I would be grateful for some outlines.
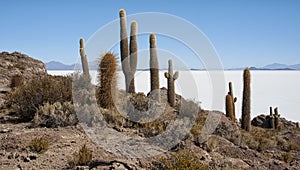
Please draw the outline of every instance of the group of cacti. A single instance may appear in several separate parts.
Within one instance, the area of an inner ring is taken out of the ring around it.
[[[245,68],[244,70],[243,77],[243,94],[242,109],[242,113],[241,128],[247,131],[251,131],[251,114],[250,116],[251,111],[250,106],[251,106],[250,93],[251,90],[250,85],[250,72],[249,68]],[[235,107],[234,103],[237,101],[236,97],[233,97],[232,83],[230,81],[229,84],[229,91],[227,95],[226,96],[225,103],[226,109],[226,116],[230,118],[231,120],[235,122],[236,121],[235,114]],[[277,106],[274,110],[274,115],[272,107],[270,107],[270,114],[267,120],[270,128],[278,129],[279,125],[279,119],[280,115],[278,112]]]
[[[122,70],[124,74],[125,78],[126,93],[135,93],[134,73],[136,72],[138,56],[137,29],[137,21],[131,21],[130,42],[128,47],[128,41],[126,24],[126,12],[123,8],[119,11],[120,23],[120,49]],[[99,105],[104,108],[110,108],[114,107],[114,102],[116,98],[116,85],[117,61],[115,56],[111,53],[106,53],[103,57],[102,55],[99,65],[99,74],[98,78],[100,81],[99,85],[99,89],[97,93]],[[159,66],[156,45],[156,38],[155,33],[151,33],[149,38],[150,48],[150,72],[151,98],[160,103],[159,71]],[[172,60],[169,60],[169,72],[164,74],[168,81],[168,101],[173,108],[175,105],[175,89],[174,82],[178,77],[178,71],[173,76],[173,69]],[[84,41],[81,37],[80,42],[80,52],[82,64],[83,72],[84,77],[90,77],[89,72],[87,57],[85,53],[84,45]]]
[[[274,114],[273,115],[273,110],[271,106],[270,108],[269,123],[269,127],[273,129],[278,129],[279,125],[279,120],[280,114],[278,113],[278,109],[277,106],[274,110]]]
[[[251,112],[250,108],[251,104],[250,95],[251,88],[250,87],[250,72],[249,68],[245,68],[244,70],[243,77],[243,92],[242,109],[242,113],[241,128],[247,131],[250,131],[251,129]],[[226,112],[226,116],[230,118],[231,120],[235,122],[236,121],[235,110],[235,103],[237,100],[237,98],[233,96],[233,91],[232,84],[233,83],[229,82],[229,91],[225,99]]]

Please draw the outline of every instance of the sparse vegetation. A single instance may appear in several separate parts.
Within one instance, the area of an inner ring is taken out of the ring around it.
[[[247,145],[250,148],[256,150],[260,152],[266,150],[276,147],[277,144],[275,140],[277,135],[277,133],[275,130],[269,129],[265,129],[257,127],[253,127],[251,132],[249,133],[243,130],[241,130],[242,139],[242,143]]]
[[[171,156],[168,158],[160,158],[159,160],[162,164],[164,169],[169,170],[187,170],[185,169],[194,170],[208,170],[210,169],[208,165],[206,165],[202,164],[197,156],[193,153],[187,150],[179,150],[178,152],[172,153],[171,152]]]
[[[291,155],[290,151],[286,152],[283,152],[281,155],[281,160],[287,163],[290,163],[292,159],[292,155]]]
[[[39,107],[46,103],[52,104],[56,102],[64,102],[72,100],[72,82],[70,77],[54,76],[46,76],[44,77],[37,77],[33,79],[27,83],[13,91],[9,98],[12,104],[15,111],[22,121],[28,121],[32,120],[36,112]]]
[[[41,138],[36,137],[38,138],[35,138],[30,142],[29,147],[31,150],[32,151],[38,153],[43,153],[47,151],[50,145],[50,143],[48,139],[44,137],[39,137]]]
[[[24,78],[20,75],[14,75],[11,79],[11,83],[10,87],[13,89],[21,86],[24,84]]]
[[[73,161],[70,162],[70,165],[73,166],[84,166],[89,165],[90,162],[91,164],[92,158],[92,151],[88,148],[87,147],[85,143],[78,152],[73,153]]]
[[[62,127],[71,125],[75,125],[78,121],[76,117],[76,115],[73,104],[71,102],[67,102],[59,103],[61,102],[56,102],[53,104],[46,103],[42,106],[40,106],[35,115],[33,121],[33,126],[38,126],[54,128],[55,127]]]

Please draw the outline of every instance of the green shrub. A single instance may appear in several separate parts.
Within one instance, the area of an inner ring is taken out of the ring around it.
[[[76,166],[84,166],[89,165],[90,162],[91,164],[92,158],[92,151],[86,147],[86,144],[84,144],[79,151],[74,153],[73,156],[73,160],[71,164],[71,165]]]
[[[174,153],[173,152],[169,158],[160,158],[159,160],[162,164],[163,168],[169,170],[187,170],[185,169],[194,170],[208,170],[210,166],[202,164],[197,156],[191,152],[186,150],[179,150],[178,152]]]
[[[29,147],[31,150],[32,151],[38,153],[43,153],[47,151],[49,147],[50,143],[47,139],[48,138],[42,137],[38,138],[35,138],[30,142]]]
[[[48,103],[52,104],[56,102],[63,102],[72,100],[72,82],[70,77],[54,76],[48,76],[42,77],[37,77],[33,79],[27,83],[23,86],[21,86],[11,93],[10,100],[17,114],[21,119],[23,121],[28,121],[32,120],[38,108],[44,104],[44,103]]]
[[[59,103],[61,102],[57,102],[53,104],[46,103],[42,106],[40,106],[35,115],[33,121],[33,125],[34,127],[38,126],[54,128],[55,127],[62,127],[66,126],[75,125],[78,121],[76,117],[76,115],[73,104],[71,102],[67,102]]]

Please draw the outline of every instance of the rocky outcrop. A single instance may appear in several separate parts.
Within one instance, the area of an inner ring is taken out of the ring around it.
[[[24,54],[23,54],[16,52],[10,53],[6,52],[2,52],[1,54],[0,52],[0,106],[2,105],[5,100],[5,96],[7,92],[11,91],[11,81],[12,77],[18,75],[22,77],[25,81],[35,76],[42,76],[47,74],[46,68],[44,63],[38,60],[32,58]]]
[[[262,114],[254,118],[253,119],[251,122],[252,125],[257,127],[266,128],[271,128],[270,121],[270,117],[271,116]],[[279,127],[284,130],[290,130],[298,127],[298,123],[286,120],[285,118],[279,118]]]

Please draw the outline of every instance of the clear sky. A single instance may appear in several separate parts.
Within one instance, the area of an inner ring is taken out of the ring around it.
[[[287,64],[296,64],[300,63],[300,1],[296,0],[211,0],[204,1],[198,0],[191,1],[175,0],[153,0],[149,1],[135,0],[113,0],[99,1],[53,0],[49,1],[29,0],[24,1],[20,0],[0,0],[0,51],[7,51],[11,52],[16,51],[23,53],[46,62],[53,60],[69,64],[77,62],[78,54],[78,41],[81,36],[87,39],[100,28],[106,24],[118,18],[118,13],[120,8],[126,9],[128,15],[143,12],[158,12],[169,13],[183,18],[195,25],[207,36],[215,47],[225,68],[234,67],[257,66],[262,66],[275,62]]]

